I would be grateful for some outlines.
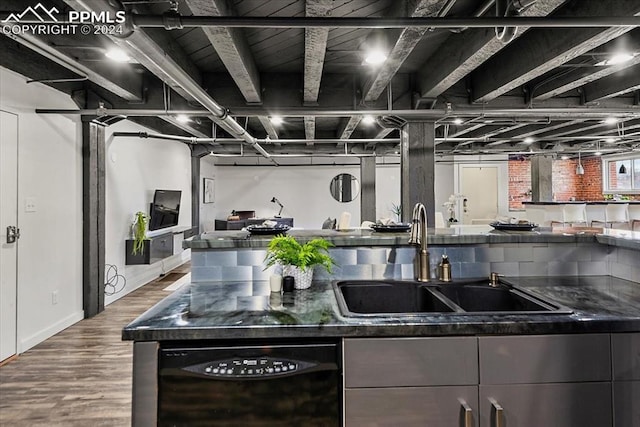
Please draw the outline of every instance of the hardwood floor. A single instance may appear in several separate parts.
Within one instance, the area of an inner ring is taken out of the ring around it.
[[[162,290],[191,270],[189,261],[164,276],[142,287],[111,304],[100,314],[90,319],[83,320],[36,346],[0,368],[0,425],[14,427],[53,426],[131,426],[131,394],[132,342],[121,342],[121,328],[171,292]]]

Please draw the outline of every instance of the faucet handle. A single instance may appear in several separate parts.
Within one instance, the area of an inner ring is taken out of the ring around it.
[[[490,286],[491,286],[495,287],[499,285],[499,277],[503,277],[504,276],[495,272],[491,272],[490,275]]]

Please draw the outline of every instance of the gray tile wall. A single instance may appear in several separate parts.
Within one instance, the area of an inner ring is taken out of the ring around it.
[[[511,276],[610,275],[640,283],[640,252],[596,243],[529,243],[525,244],[487,244],[483,245],[435,246],[429,247],[432,276],[436,274],[436,267],[444,253],[450,258],[453,278],[482,277],[494,272]],[[336,248],[329,250],[337,264],[331,276],[322,269],[316,269],[316,279],[411,279],[415,277],[413,262],[417,249],[409,247],[392,248],[376,247],[358,247],[354,248]],[[208,250],[191,249],[192,282],[228,280],[267,280],[274,267],[265,270],[263,261],[266,253],[264,249],[248,249]]]

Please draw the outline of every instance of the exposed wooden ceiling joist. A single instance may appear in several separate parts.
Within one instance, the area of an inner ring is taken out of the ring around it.
[[[538,100],[544,100],[580,87],[624,70],[635,65],[640,64],[640,54],[633,59],[627,62],[614,66],[605,67],[601,68],[597,71],[581,77],[576,77],[574,73],[569,73],[565,76],[554,79],[547,84],[542,85],[534,91],[532,98]]]
[[[510,43],[509,49],[504,49],[472,73],[472,102],[485,103],[515,89],[565,63],[631,30],[633,27],[610,27],[608,28],[554,28],[529,30],[525,35]],[[636,0],[617,0],[613,2],[587,0],[578,2],[572,2],[566,7],[558,11],[558,16],[635,16],[640,15],[640,2]]]
[[[418,78],[422,96],[431,98],[439,95],[469,74],[498,52],[508,46],[496,38],[494,29],[468,29],[462,33],[451,35],[438,51],[427,60],[419,73]],[[526,10],[522,12],[521,16],[545,16],[551,13],[566,0],[539,0]],[[527,29],[526,27],[518,28],[515,38],[520,37]]]
[[[583,89],[586,102],[592,102],[625,94],[632,92],[636,90],[640,90],[640,64],[637,64],[632,67],[626,69],[608,77],[592,82],[584,86]],[[636,58],[640,58],[639,54]]]
[[[365,101],[372,101],[377,100],[390,83],[392,79],[428,30],[428,28],[416,28],[410,27],[402,30],[398,38],[387,56],[387,58],[381,66],[375,70],[375,74],[365,85],[363,97]],[[423,17],[436,16],[442,9],[448,0],[420,0],[415,3],[412,11],[410,11],[410,17]]]
[[[329,29],[327,28],[305,28],[305,42],[304,65],[303,103],[306,105],[317,103],[325,58]],[[312,17],[324,17],[329,16],[333,5],[333,0],[307,0],[305,3],[305,15]],[[304,121],[305,137],[311,141],[315,138],[315,116],[305,116]],[[309,145],[314,144],[310,142]]]
[[[247,102],[257,104],[262,103],[260,76],[247,40],[240,28],[214,27],[206,27],[202,30],[216,51],[240,91]],[[186,0],[186,4],[194,14],[206,16],[234,16],[235,12],[230,4],[224,0]],[[260,122],[271,139],[278,139],[278,133],[268,117],[259,117]]]

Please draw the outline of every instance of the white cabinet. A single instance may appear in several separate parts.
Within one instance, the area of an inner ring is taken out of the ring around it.
[[[345,426],[400,426],[404,427],[419,426],[454,426],[477,427],[478,394],[477,389],[478,374],[477,341],[475,337],[450,337],[444,338],[408,338],[344,339]]]

